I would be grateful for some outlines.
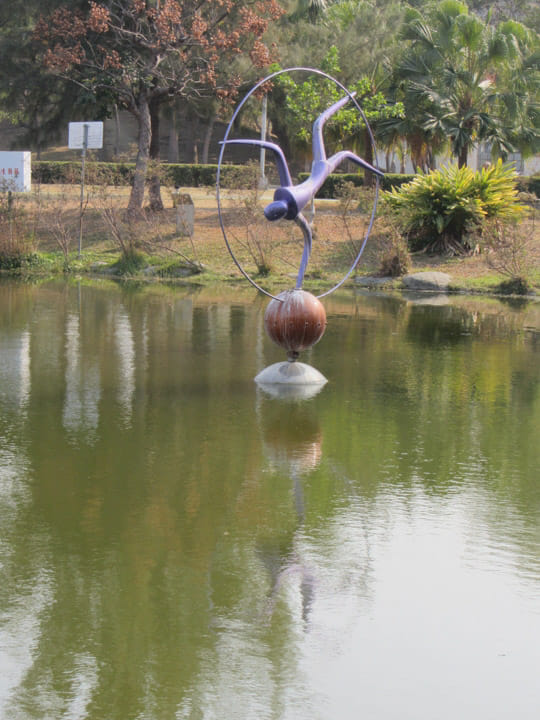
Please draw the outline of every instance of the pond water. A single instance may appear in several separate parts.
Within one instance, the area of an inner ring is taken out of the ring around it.
[[[511,305],[492,300],[385,297],[348,291],[325,299],[329,328],[320,343],[302,358],[325,374],[330,382],[311,399],[279,398],[258,390],[252,378],[265,366],[285,358],[264,335],[262,321],[266,301],[249,290],[219,295],[214,291],[122,286],[111,283],[31,285],[0,283],[0,715],[1,719],[203,720],[427,720],[539,718],[540,698],[540,304]]]

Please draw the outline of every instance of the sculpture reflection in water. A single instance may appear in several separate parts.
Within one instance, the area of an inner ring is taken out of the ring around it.
[[[318,420],[311,406],[304,403],[291,403],[285,422],[281,411],[272,416],[270,407],[261,417],[261,426],[264,454],[272,469],[290,478],[292,482],[292,495],[294,502],[294,524],[285,532],[258,541],[256,551],[269,576],[270,588],[263,619],[266,623],[271,621],[278,602],[289,587],[297,582],[300,595],[304,628],[307,629],[309,618],[315,595],[316,575],[306,560],[302,542],[305,532],[305,513],[304,479],[319,466],[322,456],[322,434]]]
[[[339,288],[349,276],[358,262],[368,239],[375,215],[379,182],[379,178],[384,176],[380,170],[348,150],[342,150],[327,157],[323,135],[324,124],[349,102],[353,102],[367,129],[373,147],[373,138],[366,118],[355,99],[355,94],[348,91],[336,80],[322,71],[306,68],[291,68],[275,72],[254,86],[237,108],[226,131],[222,145],[218,164],[217,183],[218,212],[225,241],[233,260],[244,276],[259,290],[272,298],[266,310],[264,320],[265,328],[271,340],[286,350],[288,361],[273,364],[260,372],[255,379],[257,383],[268,385],[325,385],[326,379],[320,372],[306,364],[297,362],[300,352],[313,346],[320,340],[326,330],[326,312],[319,298]],[[303,234],[303,250],[294,290],[285,290],[276,297],[262,289],[244,270],[236,258],[228,241],[221,212],[220,197],[220,173],[224,150],[227,145],[253,145],[274,152],[280,183],[274,193],[273,199],[264,209],[264,216],[271,223],[282,220],[294,221],[301,229]],[[312,248],[312,228],[301,211],[311,202],[330,174],[345,161],[350,161],[373,173],[376,178],[375,199],[369,225],[359,251],[345,277],[334,287],[317,297],[302,289],[305,275]],[[229,134],[239,112],[245,103],[263,84],[284,73],[289,73],[294,71],[300,71],[317,74],[333,82],[347,94],[320,114],[313,124],[312,133],[312,168],[309,177],[302,183],[294,185],[283,150],[277,145],[264,139],[229,139]]]

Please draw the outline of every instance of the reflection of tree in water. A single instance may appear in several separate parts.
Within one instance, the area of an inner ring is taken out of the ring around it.
[[[407,336],[416,342],[431,345],[438,343],[448,344],[470,342],[471,337],[480,337],[486,340],[491,339],[503,340],[514,338],[522,332],[523,324],[523,311],[527,310],[527,303],[517,305],[513,307],[499,302],[495,305],[487,306],[486,311],[482,311],[481,306],[457,305],[451,304],[448,299],[446,305],[429,304],[427,299],[422,302],[411,302],[407,325]]]
[[[217,639],[203,632],[211,626],[208,602],[208,570],[211,554],[221,536],[220,518],[253,460],[245,431],[225,438],[220,420],[226,413],[222,394],[203,392],[212,366],[208,358],[193,360],[187,349],[191,325],[178,322],[183,301],[146,303],[113,291],[105,303],[85,287],[80,321],[75,293],[50,292],[44,302],[48,307],[43,317],[31,302],[21,304],[16,363],[1,365],[16,393],[5,398],[13,407],[13,446],[18,452],[1,453],[0,484],[18,485],[4,514],[0,499],[0,523],[7,546],[1,557],[7,581],[0,591],[1,609],[7,614],[2,629],[2,646],[10,652],[1,685],[12,689],[7,717],[137,717],[172,717],[180,697],[199,671],[199,654]],[[68,424],[65,409],[76,381],[89,382],[88,368],[98,368],[92,401],[96,414],[90,433],[83,405],[71,404]],[[227,376],[230,364],[245,361],[241,345],[235,358],[220,358],[219,372]],[[207,331],[218,333],[216,318],[211,316]],[[163,359],[174,363],[174,372],[163,372]],[[251,321],[247,321],[244,340],[254,335]],[[73,344],[66,343],[66,328],[72,329]],[[180,404],[178,391],[188,384]],[[236,442],[243,452],[229,452]],[[41,321],[28,324],[35,312]],[[8,347],[1,344],[4,362]],[[13,315],[5,323],[13,328]]]
[[[0,366],[0,538],[0,566],[2,573],[0,588],[1,623],[0,628],[0,665],[2,669],[0,705],[0,716],[17,717],[11,706],[11,697],[26,681],[39,641],[40,622],[54,595],[54,583],[50,571],[49,536],[41,524],[28,522],[28,513],[32,503],[31,483],[29,479],[30,465],[26,427],[29,400],[31,395],[30,358],[30,339],[27,316],[18,328],[12,326],[7,332],[0,322],[0,346],[2,354]],[[24,543],[14,541],[21,536],[25,538]]]
[[[87,364],[82,356],[80,345],[80,318],[79,313],[69,313],[66,318],[65,339],[65,361],[66,365],[65,374],[65,396],[63,414],[63,423],[67,433],[72,433],[75,438],[84,435],[87,439],[94,438],[99,420],[99,412],[98,408],[101,393],[98,363]]]

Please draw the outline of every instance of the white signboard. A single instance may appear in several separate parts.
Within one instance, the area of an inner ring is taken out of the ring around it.
[[[8,191],[29,192],[31,189],[31,151],[0,151],[0,191]]]
[[[101,149],[103,146],[103,122],[99,121],[92,122],[70,122],[68,126],[68,147],[71,149],[83,149],[84,145],[85,127],[87,128],[87,149]]]

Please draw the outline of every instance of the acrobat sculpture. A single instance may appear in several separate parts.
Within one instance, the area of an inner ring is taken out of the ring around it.
[[[291,365],[298,359],[299,353],[317,343],[324,333],[326,325],[326,314],[323,306],[318,298],[302,289],[304,278],[312,247],[312,233],[311,228],[302,211],[312,200],[329,175],[347,159],[372,172],[378,177],[384,177],[381,171],[350,151],[340,151],[327,158],[324,144],[323,130],[325,122],[355,97],[351,92],[322,112],[313,125],[312,140],[313,161],[310,176],[300,184],[293,184],[285,156],[279,146],[266,140],[244,139],[228,139],[228,130],[223,142],[218,169],[218,203],[219,199],[219,170],[224,147],[228,145],[255,145],[272,151],[275,155],[280,185],[274,192],[273,201],[264,208],[264,216],[270,223],[284,219],[293,221],[302,229],[304,240],[303,252],[294,290],[288,290],[273,298],[267,308],[264,321],[266,330],[270,338],[287,351],[289,363],[279,363],[264,370],[255,379],[260,383],[293,383],[326,382],[325,378],[317,371],[302,364]],[[245,99],[264,82],[283,72],[302,70],[322,75],[338,83],[323,72],[305,68],[295,68],[275,73],[257,85]],[[349,272],[336,287],[324,294],[331,292],[342,284],[357,263],[367,240],[374,216],[374,208],[370,225],[359,253]],[[229,251],[241,271],[257,288],[261,290],[242,269],[232,252],[222,222],[222,228]]]

